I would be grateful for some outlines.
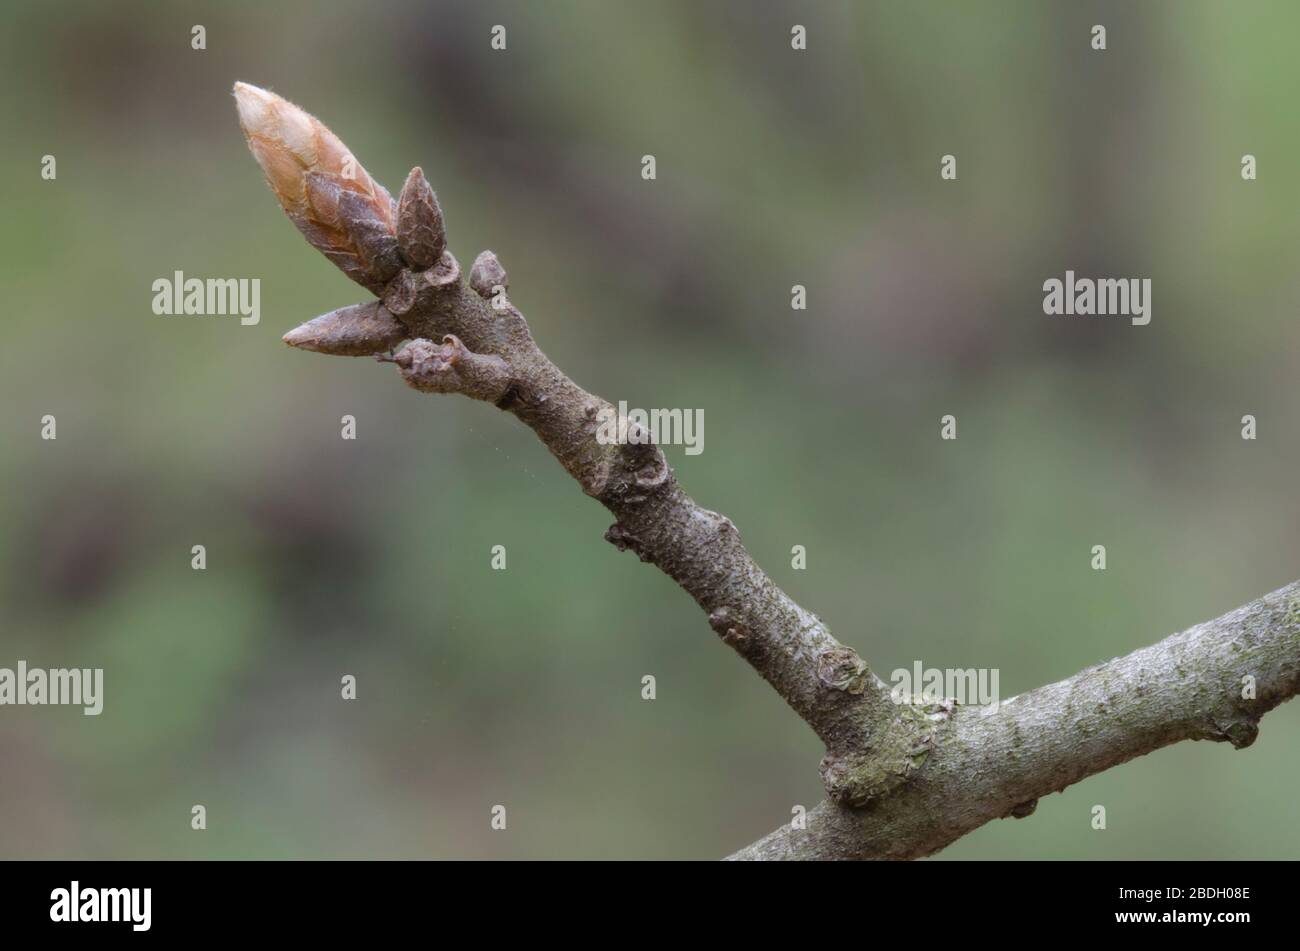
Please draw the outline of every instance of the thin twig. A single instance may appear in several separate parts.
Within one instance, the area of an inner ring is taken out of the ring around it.
[[[931,853],[995,817],[1029,815],[1038,797],[1163,745],[1187,738],[1227,740],[1240,747],[1253,741],[1259,716],[1300,690],[1300,582],[1230,614],[1141,651],[1009,701],[995,713],[943,704],[898,703],[853,649],[837,642],[821,620],[792,601],[750,557],[732,521],[697,504],[679,485],[661,450],[633,423],[618,419],[619,440],[598,439],[599,423],[616,413],[610,403],[584,390],[551,362],[537,345],[520,310],[509,300],[506,270],[489,250],[478,255],[466,283],[447,243],[443,213],[420,168],[413,169],[397,202],[373,180],[325,125],[277,95],[240,83],[235,88],[241,123],[277,199],[310,243],[380,300],[332,311],[288,333],[284,341],[303,350],[350,356],[373,354],[397,365],[406,383],[425,392],[458,393],[493,404],[527,424],[586,492],[615,515],[605,539],[660,568],[699,603],[716,633],[769,682],[826,744],[821,772],[829,800],[810,812],[806,829],[782,828],[740,852],[734,858],[914,857]],[[1256,693],[1248,700],[1241,678],[1252,677]]]

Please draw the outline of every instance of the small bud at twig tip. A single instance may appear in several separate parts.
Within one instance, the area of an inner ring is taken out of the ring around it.
[[[251,152],[262,168],[277,200],[304,236],[350,278],[377,293],[401,265],[397,251],[392,197],[374,181],[338,138],[324,124],[294,104],[273,93],[239,81],[233,88],[240,121]]]

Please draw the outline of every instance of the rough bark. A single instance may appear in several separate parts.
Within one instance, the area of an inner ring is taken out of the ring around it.
[[[358,167],[355,179],[343,177],[333,157],[343,146],[318,120],[270,93],[237,83],[236,95],[248,140],[280,203],[300,227],[306,213],[335,230],[313,245],[384,301],[333,311],[285,335],[285,342],[304,349],[347,356],[373,354],[396,365],[407,383],[425,392],[461,393],[509,412],[532,429],[571,476],[616,518],[604,537],[671,576],[705,610],[711,628],[773,686],[826,744],[820,769],[829,800],[809,813],[807,829],[781,828],[733,858],[905,858],[929,854],[994,817],[1029,814],[1037,797],[1153,749],[1186,738],[1226,739],[1241,747],[1253,740],[1259,715],[1300,690],[1300,583],[1160,644],[1009,701],[995,713],[943,703],[897,703],[854,650],[838,642],[822,621],[789,598],[751,558],[731,520],[697,504],[679,485],[661,450],[609,403],[581,388],[544,355],[509,296],[506,272],[491,251],[478,255],[466,284],[447,244],[441,208],[419,169],[414,169],[391,216],[387,192]],[[1257,699],[1241,700],[1241,677],[1257,680]],[[404,337],[410,342],[393,356],[386,352]]]

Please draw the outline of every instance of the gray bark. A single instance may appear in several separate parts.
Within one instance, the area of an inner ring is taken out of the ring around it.
[[[824,803],[808,813],[806,830],[784,827],[734,854],[732,859],[915,858],[932,853],[994,818],[1029,815],[1038,798],[1151,751],[1188,738],[1226,741],[1241,749],[1255,741],[1260,716],[1300,692],[1300,582],[1295,582],[1251,603],[1143,649],[1004,702],[992,713],[979,708],[957,708],[921,770],[899,790],[867,809],[855,810]],[[1242,698],[1246,678],[1254,678],[1254,699]]]

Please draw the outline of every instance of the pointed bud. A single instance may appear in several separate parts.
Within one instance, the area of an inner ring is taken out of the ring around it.
[[[337,137],[317,119],[281,97],[246,83],[236,83],[234,90],[240,121],[250,148],[281,206],[308,241],[355,281],[378,293],[401,265],[397,258],[393,200],[387,191],[370,177]]]
[[[400,195],[397,216],[397,236],[403,256],[414,267],[422,270],[434,266],[440,259],[446,247],[445,227],[440,206],[420,167],[411,170]]]
[[[408,336],[408,330],[375,300],[330,312],[305,323],[284,335],[283,341],[291,346],[310,351],[334,355],[365,356],[388,351]]]
[[[402,269],[403,262],[399,253],[397,238],[392,229],[391,218],[382,218],[375,213],[375,208],[364,196],[345,190],[340,196],[339,207],[340,222],[357,249],[358,255],[370,274],[386,283]]]
[[[494,296],[494,288],[499,287],[508,290],[508,280],[506,271],[494,253],[488,249],[478,255],[471,269],[469,280],[472,288],[479,296],[489,299]]]

